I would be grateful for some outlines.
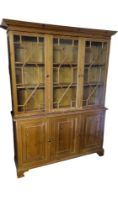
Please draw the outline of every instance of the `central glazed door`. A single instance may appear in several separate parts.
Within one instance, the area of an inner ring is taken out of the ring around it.
[[[76,118],[74,117],[57,117],[59,118],[54,118],[52,119],[50,124],[51,128],[50,129],[51,135],[52,137],[50,138],[51,150],[51,159],[62,159],[67,157],[70,156],[74,155],[76,152],[75,148],[76,142],[76,131],[75,133],[76,125]]]
[[[74,38],[54,37],[53,40],[53,66],[52,64],[53,72],[52,70],[53,77],[52,81],[53,87],[53,108],[54,110],[67,109],[71,109],[76,108],[77,87],[77,82],[78,62],[79,40]]]

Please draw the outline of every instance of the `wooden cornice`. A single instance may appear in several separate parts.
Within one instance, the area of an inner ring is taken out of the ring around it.
[[[55,34],[64,35],[69,35],[85,37],[105,38],[109,38],[116,33],[116,31],[106,30],[94,29],[82,28],[66,26],[55,25],[39,23],[28,22],[15,20],[7,19],[3,19],[2,22],[1,27],[9,31],[9,30],[16,31],[34,32],[41,33]]]

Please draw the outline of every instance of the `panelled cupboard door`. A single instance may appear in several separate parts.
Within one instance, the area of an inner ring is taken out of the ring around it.
[[[82,134],[80,144],[80,153],[81,151],[85,152],[93,149],[102,148],[103,138],[104,121],[104,112],[99,113],[95,112],[91,112],[89,113],[85,113],[82,117]]]
[[[32,165],[32,164],[37,162],[38,164],[42,164],[46,162],[47,162],[48,158],[48,146],[47,142],[48,134],[48,124],[47,120],[43,119],[44,120],[33,120],[28,122],[24,122],[21,126],[21,132],[22,150],[22,163],[28,165],[26,164]]]
[[[77,118],[75,117],[59,117],[57,118],[52,118],[51,121],[50,126],[51,126],[50,130],[52,137],[50,140],[51,148],[51,159],[57,160],[65,158],[69,156],[71,156],[75,154],[76,152],[76,128]]]

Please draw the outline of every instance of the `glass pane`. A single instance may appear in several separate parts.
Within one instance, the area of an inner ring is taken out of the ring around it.
[[[106,57],[107,49],[107,43],[105,42],[90,41],[86,41],[85,56],[85,60],[84,79],[84,87],[83,102],[83,106],[92,105],[103,105],[103,92],[105,76]]]
[[[62,108],[75,107],[76,105],[76,98],[77,80],[77,72],[78,44],[78,40],[66,39],[54,38],[53,41],[53,108]]]
[[[45,109],[45,102],[44,98],[45,92],[45,83],[44,78],[45,72],[44,74],[45,69],[44,60],[44,38],[42,37],[25,36],[19,35],[14,35],[14,44],[15,60],[16,76],[16,80],[17,96],[18,102],[17,107],[18,105],[18,111],[31,111],[35,110],[44,111]]]

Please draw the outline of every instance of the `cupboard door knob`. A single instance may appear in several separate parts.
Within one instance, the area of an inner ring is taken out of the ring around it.
[[[53,139],[49,139],[48,142],[55,142],[57,140]]]
[[[48,142],[51,142],[51,139],[49,139]]]

